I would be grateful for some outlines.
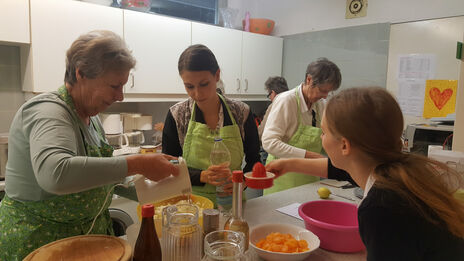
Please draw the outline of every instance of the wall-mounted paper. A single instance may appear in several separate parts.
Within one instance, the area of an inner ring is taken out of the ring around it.
[[[427,80],[426,83],[424,103],[424,109],[423,116],[424,118],[439,117],[445,117],[449,114],[455,112],[456,97],[457,87],[457,80]]]
[[[436,62],[436,56],[433,54],[409,54],[407,55],[402,55],[398,57],[399,66],[398,67],[398,79],[429,79],[434,78]]]
[[[403,113],[403,114],[408,115],[414,116],[421,117],[423,113],[424,99],[425,83],[425,79],[398,79],[398,88],[397,99]]]

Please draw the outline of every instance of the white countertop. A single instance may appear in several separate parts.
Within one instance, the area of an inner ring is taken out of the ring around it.
[[[361,200],[354,195],[354,189],[345,189],[332,187],[315,182],[272,194],[252,199],[247,201],[245,207],[244,216],[249,225],[250,229],[259,224],[272,223],[286,223],[304,227],[304,221],[279,212],[276,209],[295,203],[302,203],[313,200],[319,200],[317,189],[322,186],[328,187],[333,193],[354,199],[354,201],[331,195],[328,199],[358,204]],[[366,251],[347,254],[327,251],[320,248],[310,255],[306,260],[316,261],[321,260],[336,260],[351,261],[366,260]],[[252,253],[252,260],[262,260],[256,254]]]

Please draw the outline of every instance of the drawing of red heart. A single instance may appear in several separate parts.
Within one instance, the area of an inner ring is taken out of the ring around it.
[[[429,92],[430,96],[436,107],[440,110],[441,110],[451,97],[453,93],[453,90],[448,88],[449,89],[445,89],[442,93],[438,88],[434,87],[432,88],[431,88]]]

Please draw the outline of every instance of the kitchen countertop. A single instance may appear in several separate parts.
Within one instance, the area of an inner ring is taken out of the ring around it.
[[[328,187],[334,193],[339,195],[349,197],[354,201],[332,195],[330,195],[329,199],[359,204],[361,200],[354,195],[354,189],[345,189],[333,187],[315,182],[272,194],[248,200],[245,205],[244,216],[251,230],[256,225],[268,223],[286,223],[304,227],[304,221],[287,215],[277,211],[276,209],[295,203],[303,203],[308,201],[320,199],[317,193],[317,189],[322,186]],[[319,248],[310,255],[306,260],[316,261],[321,260],[336,260],[351,261],[366,260],[366,250],[355,253],[338,253],[329,251]],[[251,248],[250,255],[253,261],[257,260],[261,260]]]

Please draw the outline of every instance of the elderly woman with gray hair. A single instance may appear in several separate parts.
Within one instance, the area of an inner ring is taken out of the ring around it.
[[[264,150],[269,153],[267,163],[277,158],[317,158],[322,157],[322,145],[320,136],[322,132],[320,126],[322,116],[325,106],[325,100],[330,92],[339,89],[341,82],[341,74],[337,65],[325,58],[321,58],[309,64],[306,70],[304,82],[295,88],[291,90],[278,95],[274,101],[265,126],[262,136],[262,143]],[[275,179],[273,188],[265,189],[263,194],[268,194],[312,182],[316,181],[318,178],[298,173],[291,173]]]
[[[9,158],[6,169],[6,194],[0,206],[0,260],[21,260],[33,250],[48,243],[62,238],[90,233],[97,234],[113,234],[112,224],[108,209],[115,184],[122,181],[125,177],[139,173],[154,181],[167,177],[171,174],[178,175],[179,169],[168,160],[175,158],[162,154],[151,154],[120,157],[112,157],[112,149],[106,141],[101,123],[97,115],[114,102],[123,100],[123,86],[128,80],[129,71],[134,67],[136,62],[121,37],[110,31],[94,31],[83,35],[73,42],[66,55],[66,70],[64,84],[57,91],[38,95],[27,102],[19,109],[14,118],[10,129]]]

